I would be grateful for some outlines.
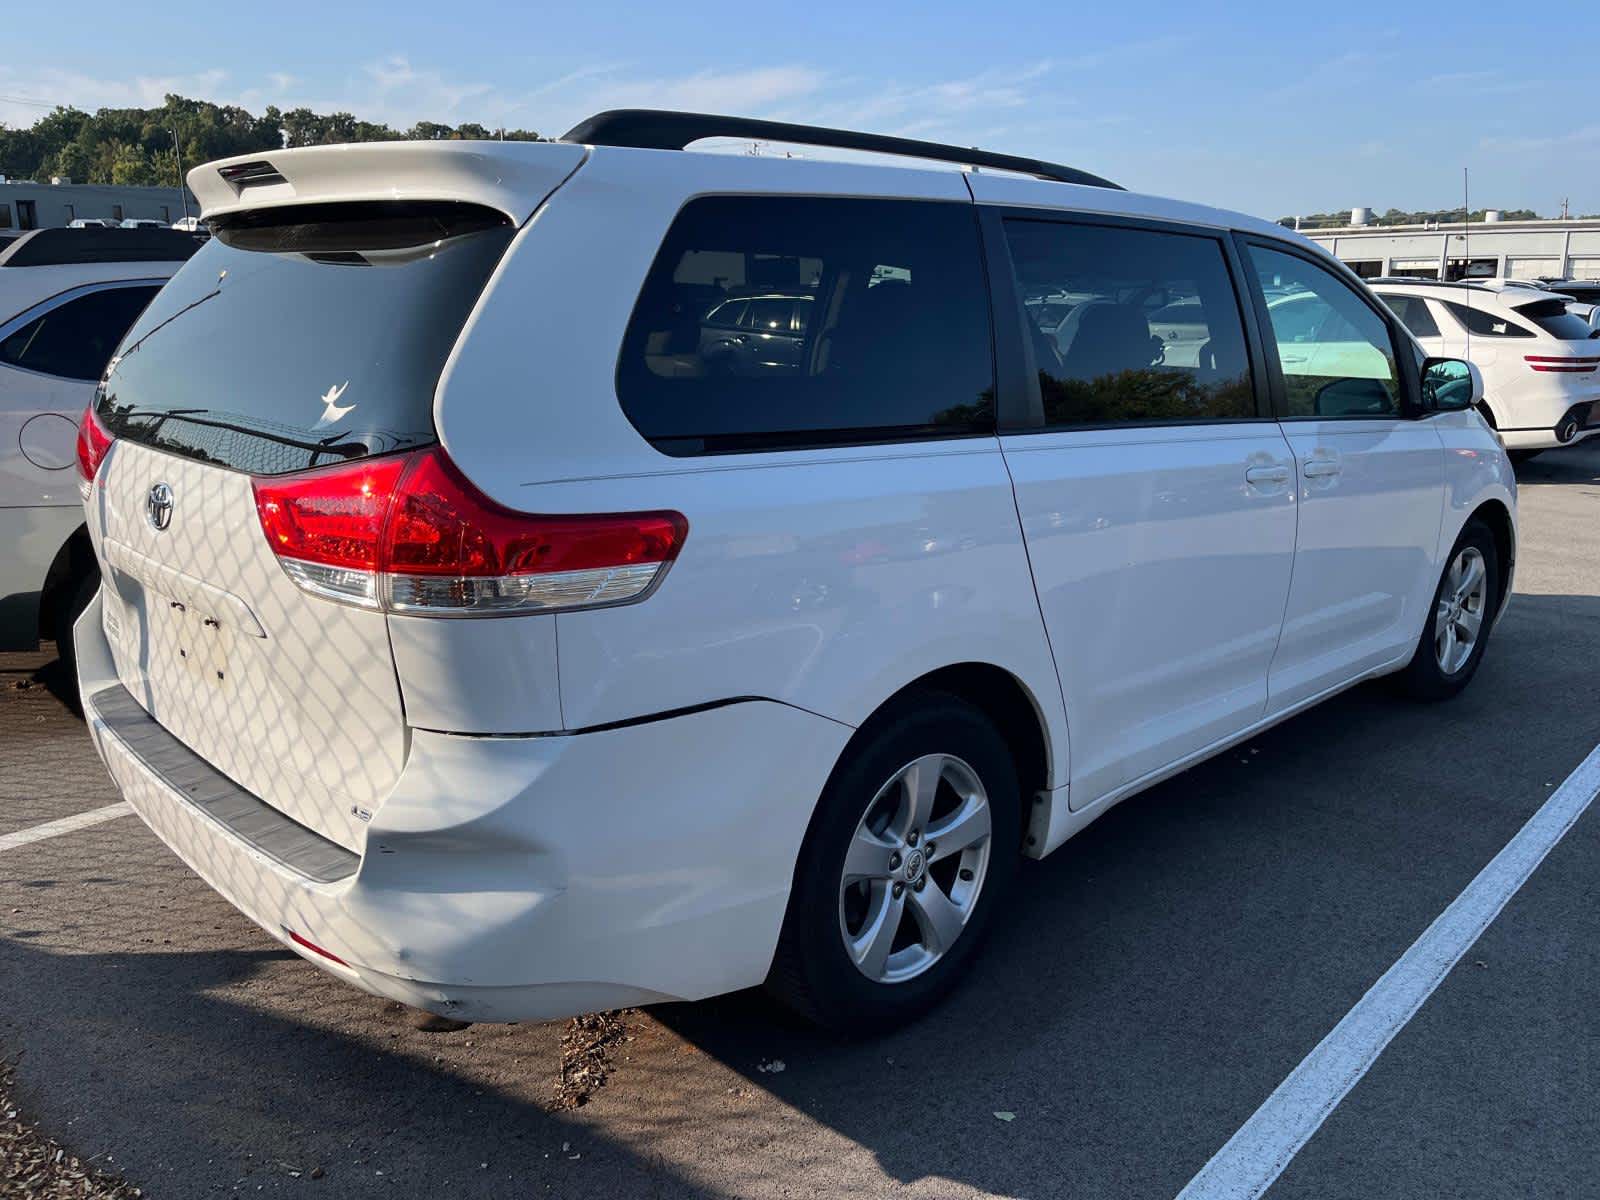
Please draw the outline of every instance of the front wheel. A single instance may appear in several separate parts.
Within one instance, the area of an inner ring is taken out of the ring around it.
[[[947,993],[968,965],[1015,874],[1020,851],[1021,797],[1017,774],[1005,741],[982,712],[953,696],[930,693],[866,725],[830,777],[803,845],[768,987],[785,1005],[822,1027],[853,1035],[884,1030],[910,1021]]]
[[[1489,529],[1476,519],[1467,523],[1452,549],[1435,594],[1428,619],[1410,664],[1398,679],[1403,690],[1417,699],[1436,700],[1452,697],[1465,688],[1479,666],[1500,600],[1502,581],[1496,543]]]

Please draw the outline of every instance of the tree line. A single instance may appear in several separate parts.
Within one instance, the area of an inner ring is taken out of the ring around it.
[[[1381,214],[1374,213],[1371,224],[1380,226],[1435,224],[1462,224],[1465,209],[1458,207],[1453,209],[1408,211],[1392,208]],[[1344,227],[1350,224],[1351,208],[1331,212],[1279,218],[1278,224],[1294,229],[1297,218],[1302,229],[1330,226]],[[1502,210],[1502,219],[1508,221],[1541,219],[1537,213],[1529,209]],[[1467,219],[1471,222],[1482,222],[1487,210],[1479,209],[1473,211]]]
[[[71,107],[58,107],[26,128],[11,128],[0,122],[0,174],[10,179],[46,180],[53,176],[69,178],[75,183],[176,186],[180,151],[184,169],[212,159],[291,147],[366,141],[472,139],[541,140],[533,130],[493,130],[473,122],[454,126],[424,120],[405,130],[358,119],[346,111],[320,115],[305,107],[284,111],[269,105],[259,117],[240,107],[168,95],[158,108],[103,108],[91,114]]]

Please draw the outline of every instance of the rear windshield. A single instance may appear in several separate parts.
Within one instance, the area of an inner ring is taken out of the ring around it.
[[[98,410],[114,435],[252,474],[278,474],[433,442],[432,400],[442,367],[470,311],[514,231],[502,215],[469,205],[369,203],[258,211],[223,223],[141,314],[112,361]]]
[[[1564,300],[1550,299],[1529,304],[1516,306],[1515,311],[1521,316],[1532,321],[1553,337],[1564,340],[1582,340],[1600,337],[1600,330],[1595,330],[1584,320],[1568,311]]]

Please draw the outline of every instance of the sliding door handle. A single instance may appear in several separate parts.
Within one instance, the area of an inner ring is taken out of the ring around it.
[[[1305,478],[1309,479],[1334,477],[1340,474],[1342,469],[1341,465],[1337,460],[1314,458],[1305,460],[1302,466],[1302,473]]]
[[[1284,466],[1257,466],[1246,469],[1245,477],[1248,483],[1259,486],[1288,483],[1290,476],[1289,468]]]

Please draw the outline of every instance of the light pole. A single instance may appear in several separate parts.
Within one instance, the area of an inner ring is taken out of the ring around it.
[[[187,201],[187,194],[185,189],[181,155],[181,148],[175,124],[171,128],[177,167],[177,183],[183,208],[184,217],[186,222],[189,216]]]

